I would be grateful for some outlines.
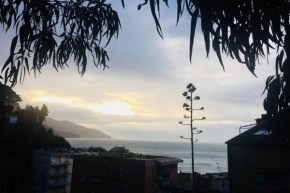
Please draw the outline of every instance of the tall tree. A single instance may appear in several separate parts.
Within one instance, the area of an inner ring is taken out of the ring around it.
[[[39,113],[39,122],[42,123],[48,115],[49,112],[47,107],[44,103]]]

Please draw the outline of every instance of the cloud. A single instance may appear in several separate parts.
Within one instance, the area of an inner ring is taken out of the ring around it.
[[[80,99],[68,98],[60,98],[53,96],[39,96],[41,97],[37,97],[33,99],[32,98],[32,102],[34,101],[39,102],[56,103],[58,103],[70,106],[71,107],[76,107],[80,108],[84,107],[83,101],[79,100]]]
[[[158,114],[148,108],[144,108],[142,101],[146,100],[149,96],[145,96],[139,93],[104,93],[104,97],[97,100],[89,100],[85,97],[80,97],[74,96],[68,97],[61,95],[47,95],[46,92],[38,90],[31,90],[27,92],[21,92],[21,97],[22,95],[27,103],[26,99],[33,103],[47,103],[51,105],[55,105],[57,104],[59,108],[64,108],[60,106],[65,106],[73,108],[80,108],[88,110],[88,111],[102,114],[107,115],[137,116],[140,117],[151,117],[158,116]]]
[[[104,102],[101,104],[91,104],[87,106],[87,108],[96,112],[97,112],[108,115],[125,115],[132,116],[136,114],[135,112],[131,110],[132,108],[133,107],[124,103],[118,102]]]
[[[215,121],[211,121],[205,120],[207,121],[194,122],[194,125],[201,125],[216,124],[223,124],[238,125],[244,125],[249,124],[249,122],[245,122],[238,120],[223,120]]]
[[[82,108],[90,110],[94,112],[96,112],[107,115],[125,115],[132,116],[136,114],[132,109],[132,106],[129,105],[123,102],[110,101],[106,101],[102,103],[98,104],[93,103],[93,104],[90,103],[86,101],[76,98],[69,98],[53,96],[49,96],[43,95],[41,91],[40,94],[44,96],[38,96],[32,99],[31,102],[41,102],[48,103],[65,105],[69,107],[80,108]],[[38,92],[36,91],[35,93],[40,93]]]

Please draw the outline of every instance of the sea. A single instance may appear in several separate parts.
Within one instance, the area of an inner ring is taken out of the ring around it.
[[[124,147],[130,151],[136,153],[147,155],[154,155],[175,157],[179,158],[183,160],[183,162],[178,164],[178,172],[191,172],[191,146],[190,142],[180,142],[158,141],[132,140],[103,139],[85,139],[67,138],[66,140],[70,143],[72,147],[102,147],[108,150],[116,146],[120,147]],[[202,174],[209,173],[214,173],[227,172],[227,148],[225,144],[209,143],[205,143],[199,142],[194,144],[194,165],[195,171]]]

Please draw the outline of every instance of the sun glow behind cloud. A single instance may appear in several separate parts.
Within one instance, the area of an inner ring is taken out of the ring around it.
[[[72,100],[64,98],[60,98],[48,96],[43,96],[41,97],[35,98],[35,101],[47,102],[56,103],[71,104],[72,104]]]
[[[87,106],[87,108],[100,113],[110,115],[123,115],[132,116],[136,114],[135,112],[131,110],[132,108],[133,107],[129,105],[124,103],[118,102],[104,102],[101,104],[92,104]]]
[[[85,108],[92,111],[107,115],[116,115],[131,116],[136,115],[136,112],[131,109],[134,107],[124,102],[108,101],[99,104],[97,103],[92,103],[76,98],[54,97],[56,96],[39,96],[35,98],[31,101],[38,102],[57,103],[71,107],[84,108]]]
[[[80,108],[84,106],[83,101],[79,99],[75,98],[64,98],[52,96],[41,96],[36,98],[35,97],[32,101],[40,102],[57,103],[63,104],[71,107],[76,107]]]

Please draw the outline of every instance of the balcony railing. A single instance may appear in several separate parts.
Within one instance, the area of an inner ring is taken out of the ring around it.
[[[51,165],[54,166],[66,165],[73,164],[71,162],[67,161],[61,161],[57,162],[51,162]]]
[[[66,176],[72,174],[71,172],[65,171],[67,172],[55,173],[50,173],[49,176],[51,177],[55,177]]]
[[[63,182],[59,184],[53,184],[49,183],[48,186],[49,189],[57,188],[65,186],[69,184],[68,182]]]
[[[162,179],[162,176],[156,176],[156,180],[161,181],[162,181],[163,177]]]
[[[167,180],[171,178],[171,174],[169,173],[164,173],[166,174],[161,174],[156,176],[156,180],[160,181]]]

